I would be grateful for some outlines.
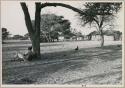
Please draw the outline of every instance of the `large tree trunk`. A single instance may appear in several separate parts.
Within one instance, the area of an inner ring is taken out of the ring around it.
[[[33,51],[37,57],[38,60],[40,57],[40,39],[39,35],[35,35],[37,36],[33,36],[31,43],[32,42]]]
[[[41,7],[41,3],[36,3],[36,7],[35,18],[35,32],[34,37],[32,42],[33,46],[33,50],[37,57],[38,58],[42,57],[40,55],[40,24],[41,16],[40,18]]]
[[[40,18],[41,4],[40,3],[36,3],[36,7],[35,18],[35,27],[33,28],[31,20],[28,9],[25,3],[21,3],[21,6],[24,13],[26,26],[27,26],[27,29],[29,33],[31,42],[32,42],[33,51],[37,57],[38,58],[40,58]]]

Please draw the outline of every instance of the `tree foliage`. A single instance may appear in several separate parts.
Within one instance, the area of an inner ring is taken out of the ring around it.
[[[104,23],[105,22],[112,21],[110,20],[114,17],[114,13],[115,14],[119,11],[121,7],[121,3],[106,3],[94,2],[91,2],[87,3],[83,6],[85,6],[85,10],[84,8],[83,11],[85,14],[80,14],[81,17],[84,22],[84,24],[90,23],[90,24],[95,21],[99,26],[100,22],[98,21],[101,21],[99,16],[101,16],[101,17]]]
[[[51,42],[55,40],[53,39],[57,39],[57,41],[60,34],[67,35],[71,33],[70,28],[70,24],[69,20],[64,19],[64,17],[62,16],[58,16],[54,14],[45,14],[41,15],[40,30],[41,32],[40,33],[41,41],[46,42]],[[32,21],[33,26],[34,25],[34,21]]]
[[[16,40],[20,39],[18,40],[25,38],[21,35],[17,34],[18,35],[15,35],[14,34],[13,39],[18,39]]]
[[[7,28],[2,28],[2,40],[4,40],[8,38],[9,32],[8,33]]]
[[[85,6],[85,10],[84,8],[83,11],[85,14],[80,14],[81,19],[84,24],[82,25],[91,24],[89,25],[94,25],[96,27],[100,34],[101,38],[101,48],[104,44],[104,42],[103,29],[107,26],[112,26],[108,23],[110,22],[112,23],[111,21],[114,19],[115,15],[116,14],[117,14],[121,7],[121,4],[123,3],[118,2],[110,3],[112,2],[106,3],[94,2],[91,2],[87,3],[83,6]]]

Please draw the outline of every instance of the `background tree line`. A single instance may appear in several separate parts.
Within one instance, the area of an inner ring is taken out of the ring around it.
[[[41,42],[54,42],[56,39],[56,41],[60,40],[58,39],[60,35],[67,36],[65,35],[69,35],[69,36],[73,34],[70,29],[70,24],[72,23],[68,22],[70,21],[63,18],[65,17],[61,16],[58,16],[54,14],[45,14],[41,15],[40,30],[40,38]],[[34,28],[34,21],[35,23],[34,19],[32,22]]]

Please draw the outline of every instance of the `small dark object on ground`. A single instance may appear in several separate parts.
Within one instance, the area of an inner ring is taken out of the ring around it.
[[[78,45],[75,49],[76,51],[80,49],[79,48]]]
[[[121,47],[123,45],[117,45],[117,47]]]
[[[66,56],[66,54],[63,55]]]

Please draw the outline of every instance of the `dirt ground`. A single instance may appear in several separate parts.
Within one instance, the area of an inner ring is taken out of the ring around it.
[[[23,53],[26,52],[27,47],[31,45],[29,42],[19,41],[17,42],[10,42],[6,44],[3,44],[2,57],[3,55],[2,64],[2,72],[3,78],[2,80],[3,84],[84,84],[89,85],[94,84],[98,85],[103,84],[115,85],[113,84],[120,85],[122,84],[122,47],[120,46],[121,42],[122,41],[106,41],[105,43],[105,47],[101,48],[99,48],[99,41],[87,41],[67,42],[47,43],[41,43],[41,60],[28,62],[28,61],[24,62],[14,61],[12,61],[14,54],[19,51]],[[74,50],[78,44],[80,50],[76,51]]]

